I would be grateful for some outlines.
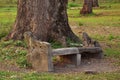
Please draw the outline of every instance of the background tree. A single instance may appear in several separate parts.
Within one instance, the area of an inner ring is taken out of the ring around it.
[[[88,14],[92,13],[92,0],[84,0],[83,8],[81,9],[80,14]]]
[[[92,0],[92,7],[99,7],[98,0]]]
[[[75,2],[75,0],[71,0],[74,2]]]
[[[68,0],[33,0],[18,0],[18,6],[17,15],[13,30],[11,31],[7,37],[7,39],[14,39],[14,40],[18,39],[22,39],[24,38],[23,34],[27,31],[31,31],[36,38],[43,41],[50,41],[52,40],[57,41],[62,43],[63,41],[61,40],[66,40],[68,38],[76,42],[77,41],[79,41],[79,38],[74,34],[69,26],[68,21],[67,11],[67,6]]]

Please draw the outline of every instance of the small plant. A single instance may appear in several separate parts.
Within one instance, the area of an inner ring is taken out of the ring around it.
[[[25,42],[23,41],[17,40],[19,41],[17,41],[13,44],[16,46],[22,47],[26,47],[27,46]]]
[[[1,51],[0,55],[2,56],[0,56],[2,60],[9,60],[13,58],[12,54],[10,53],[13,53],[13,49],[11,48],[7,49],[3,48]]]
[[[0,34],[0,39],[1,39],[7,35],[7,33],[3,32],[1,33]]]
[[[62,48],[63,46],[58,42],[52,42],[51,45],[53,48]]]
[[[26,57],[27,51],[25,50],[21,50],[23,51],[18,51],[18,58],[16,62],[21,68],[24,68],[31,67],[31,64],[28,63]]]
[[[19,59],[15,62],[22,68],[26,68],[31,67],[31,64],[28,63],[26,57],[22,57],[18,58]]]
[[[79,22],[79,26],[83,26],[83,23]]]
[[[107,48],[105,51],[106,55],[112,57],[114,57],[120,59],[120,51],[116,49]]]
[[[81,43],[83,42],[75,42],[68,38],[67,39],[67,43],[69,47],[81,46]]]
[[[115,39],[115,36],[113,34],[109,34],[108,39],[111,40]]]
[[[3,48],[8,46],[9,45],[13,44],[13,40],[9,40],[9,41],[2,42],[0,45],[2,48],[3,46]]]

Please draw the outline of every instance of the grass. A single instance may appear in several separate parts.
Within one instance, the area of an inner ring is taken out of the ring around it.
[[[70,23],[74,22],[79,26],[80,23],[84,24],[81,26],[109,26],[113,27],[111,26],[115,27],[119,27],[120,23],[119,16],[115,16],[111,17],[107,16],[102,16],[104,17],[91,17],[77,18],[69,18]]]
[[[16,41],[11,40],[7,41],[1,41],[0,44],[0,61],[4,62],[9,61],[9,63],[16,65],[18,65],[20,67],[24,67],[25,68],[30,66],[30,64],[28,64],[26,58],[27,50],[25,49],[26,47],[26,45],[24,41],[18,41],[20,40]]]
[[[120,57],[120,53],[119,49],[115,49],[107,48],[105,51],[105,53],[108,53],[106,55],[114,58],[114,57],[119,59]]]
[[[68,4],[68,8],[77,7],[81,6],[81,4],[70,2]]]
[[[11,29],[13,25],[14,20],[15,22],[16,12],[16,8],[14,7],[9,8],[11,7],[0,7],[0,39],[4,37],[8,34]]]
[[[116,59],[118,60],[115,64],[119,65],[120,67],[120,48],[119,50],[120,44],[120,34],[114,31],[114,28],[117,27],[117,29],[120,29],[120,12],[119,7],[120,9],[119,3],[110,3],[100,4],[100,8],[95,8],[92,14],[91,14],[84,16],[79,14],[80,10],[78,9],[81,8],[82,4],[74,3],[69,3],[68,6],[68,12],[69,20],[69,24],[73,26],[78,26],[78,28],[85,28],[89,30],[89,32],[88,32],[92,38],[101,42],[102,44],[102,42],[106,43],[107,48],[103,46],[104,51],[107,57]],[[14,4],[8,4],[10,5],[0,3],[0,62],[8,64],[16,65],[19,67],[26,68],[31,66],[31,65],[27,63],[26,58],[27,51],[26,50],[26,43],[23,41],[12,41],[14,40],[4,41],[2,40],[9,32],[11,30],[15,20],[16,14],[16,5]],[[105,73],[101,73],[96,75],[86,75],[83,73],[78,73],[72,74],[74,73],[66,74],[48,73],[38,73],[34,72],[24,73],[16,72],[0,71],[0,80],[41,80],[68,80],[66,79],[73,80],[120,80],[120,73],[118,72]],[[56,42],[52,43],[52,47],[57,48],[61,47],[62,46],[58,43],[54,43]],[[103,32],[99,33],[101,28],[103,28],[108,29],[109,33],[107,33],[107,34]],[[90,34],[90,29],[91,30],[94,29],[96,30],[96,34],[95,35],[92,31]],[[76,9],[70,9],[74,7]],[[106,28],[109,26],[111,28]],[[112,32],[113,29],[114,32]],[[70,42],[69,39],[68,42]],[[110,29],[111,31],[109,31]],[[7,7],[4,7],[5,6]],[[112,27],[112,30],[111,29]]]
[[[76,26],[81,26],[81,24],[84,24],[82,26],[90,26],[88,27],[93,26],[108,26],[115,27],[119,27],[120,23],[120,11],[118,6],[120,5],[118,4],[113,4],[113,6],[110,7],[112,8],[106,8],[108,9],[104,8],[105,9],[98,8],[93,10],[93,14],[88,15],[84,16],[83,16],[79,14],[80,12],[80,10],[78,9],[73,10],[69,9],[68,8],[69,21],[70,23],[74,23],[78,25]],[[114,7],[114,5],[117,6],[118,7]]]
[[[46,73],[38,73],[34,72],[28,73],[21,73],[9,72],[5,72],[4,71],[0,72],[0,74],[1,80],[5,80],[9,79],[10,80],[69,80],[67,79],[72,80],[119,80],[120,79],[119,75],[120,77],[120,73],[105,73],[94,75],[88,75],[81,73],[75,73],[74,75],[70,73],[68,74],[60,74]]]
[[[93,10],[93,14],[88,15],[84,16],[80,15],[80,9],[76,9],[72,10],[73,9],[68,9],[69,21],[71,23],[76,23],[78,27],[80,23],[81,24],[84,24],[81,26],[108,26],[115,27],[119,27],[120,23],[120,12],[119,7],[120,9],[119,3],[105,3],[107,4],[102,4],[101,3],[100,8],[96,8]]]

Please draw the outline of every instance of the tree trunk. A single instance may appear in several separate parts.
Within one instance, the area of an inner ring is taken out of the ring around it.
[[[67,6],[68,0],[33,0],[18,0],[18,6],[17,15],[14,27],[10,34],[6,37],[9,39],[22,39],[24,38],[23,35],[26,31],[31,31],[35,37],[39,40],[46,41],[54,40],[57,41],[62,42],[62,39],[64,39],[68,38],[73,40],[74,41],[79,41],[79,38],[74,34],[69,26],[68,21],[67,10]]]
[[[98,0],[92,0],[92,7],[99,7]]]
[[[88,14],[92,13],[92,1],[90,0],[84,0],[84,4],[82,10],[81,9],[80,14]]]
[[[72,0],[72,2],[75,2],[75,0]]]

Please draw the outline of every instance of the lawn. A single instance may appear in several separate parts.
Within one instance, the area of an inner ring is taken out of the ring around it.
[[[0,74],[1,80],[119,80],[120,79],[119,75],[120,77],[120,73],[103,73],[95,75],[88,75],[81,73],[77,73],[71,74],[73,73],[63,74],[49,73],[38,73],[34,72],[28,73],[23,73],[9,72],[2,72],[4,71],[0,72]]]

